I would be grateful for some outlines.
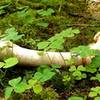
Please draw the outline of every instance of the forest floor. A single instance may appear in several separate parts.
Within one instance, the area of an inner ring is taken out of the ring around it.
[[[23,35],[21,39],[14,41],[13,42],[23,47],[30,49],[38,49],[37,44],[42,41],[45,41],[56,34],[61,32],[67,28],[78,29],[80,30],[80,34],[77,35],[71,38],[67,38],[65,42],[64,43],[64,49],[59,51],[69,51],[71,48],[76,47],[80,45],[84,45],[85,46],[89,44],[94,42],[93,37],[96,33],[100,31],[100,19],[93,16],[89,12],[87,8],[87,4],[86,4],[85,0],[55,0],[15,0],[0,0],[0,34],[1,36],[5,34],[7,29],[12,28],[12,27],[16,29],[19,35]],[[28,90],[27,90],[23,93],[14,93],[13,91],[11,98],[8,100],[79,100],[84,100],[81,98],[67,99],[71,96],[82,97],[86,100],[90,100],[94,99],[95,96],[92,98],[88,96],[89,92],[92,87],[100,86],[100,80],[92,81],[91,82],[90,77],[94,76],[98,73],[100,72],[100,68],[99,71],[94,71],[94,73],[89,72],[85,72],[86,76],[88,77],[84,78],[78,80],[73,78],[71,72],[69,72],[69,68],[60,68],[59,70],[53,78],[47,81],[42,85],[44,90],[39,94],[35,94],[32,89]],[[0,69],[0,96],[4,96],[5,89],[8,85],[9,80],[19,77],[22,77],[24,81],[32,78],[33,77],[35,72],[37,72],[37,68],[30,68],[17,65],[13,67],[8,69]],[[72,79],[68,80],[68,78],[69,77]]]

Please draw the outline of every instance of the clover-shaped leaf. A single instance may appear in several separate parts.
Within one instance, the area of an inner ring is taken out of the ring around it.
[[[72,72],[76,70],[76,66],[71,66],[69,69],[70,72]]]

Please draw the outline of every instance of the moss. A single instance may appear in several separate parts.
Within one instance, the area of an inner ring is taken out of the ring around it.
[[[44,100],[59,100],[59,96],[57,92],[55,92],[55,90],[53,88],[49,87],[45,89],[44,88],[44,92],[43,90],[41,94],[41,99]]]
[[[100,3],[96,2],[92,2],[94,3],[89,3],[88,6],[88,12],[90,12],[90,13],[93,17],[94,18],[100,20]]]

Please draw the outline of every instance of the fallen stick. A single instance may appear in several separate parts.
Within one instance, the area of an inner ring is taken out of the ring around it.
[[[32,50],[24,48],[12,43],[13,42],[8,41],[5,41],[1,40],[0,43],[0,48],[5,47],[7,48],[5,48],[0,50],[0,59],[2,59],[7,56],[16,56],[19,62],[19,64],[23,65],[24,66],[37,66],[42,64],[46,64],[50,65],[53,64],[58,64],[62,66],[70,66],[68,65],[70,64],[66,63],[66,59],[67,61],[71,59],[72,55],[71,57],[72,54],[69,52],[43,52],[43,54],[42,55],[38,54],[42,52],[37,50]],[[95,41],[98,41],[95,43],[90,45],[90,48],[98,50],[100,50],[100,32],[96,34],[94,38]],[[80,58],[82,57],[78,56],[75,59],[75,64],[78,65],[83,64],[83,62],[85,59],[85,63],[87,64],[91,62],[91,58],[93,57],[89,57],[85,58],[86,59]]]

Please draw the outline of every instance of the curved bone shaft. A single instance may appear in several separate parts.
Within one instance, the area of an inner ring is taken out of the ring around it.
[[[55,64],[60,64],[62,66],[69,66],[69,63],[65,62],[71,60],[71,53],[69,52],[43,52],[43,54],[42,55],[38,54],[42,52],[37,50],[32,50],[24,48],[12,43],[13,42],[4,41],[0,41],[0,47],[4,47],[4,46],[8,48],[4,49],[1,49],[0,54],[0,58],[3,59],[3,57],[8,56],[8,55],[11,56],[12,56],[12,55],[17,57],[19,62],[19,64],[29,66],[37,66],[43,64],[50,64],[48,65]],[[83,64],[83,61],[87,64],[91,62],[91,59],[94,57],[88,57],[84,59],[83,60],[80,56],[76,56],[78,57],[75,57],[75,64],[78,65]],[[98,41],[94,44],[90,45],[90,48],[98,50],[100,50],[100,32],[95,35],[95,40],[96,40]]]
[[[19,64],[24,65],[31,66],[35,66],[43,64],[50,64],[48,65],[55,64],[60,64],[62,66],[68,66],[69,64],[65,62],[68,61],[71,59],[71,53],[69,52],[43,52],[42,56],[41,54],[40,56],[41,51],[27,49],[14,44],[11,44],[13,45],[6,48],[0,52],[1,58],[1,59],[6,56],[12,56],[12,55],[17,57],[19,61]],[[75,60],[76,65],[78,65],[82,63],[82,59],[80,57],[76,57]]]

